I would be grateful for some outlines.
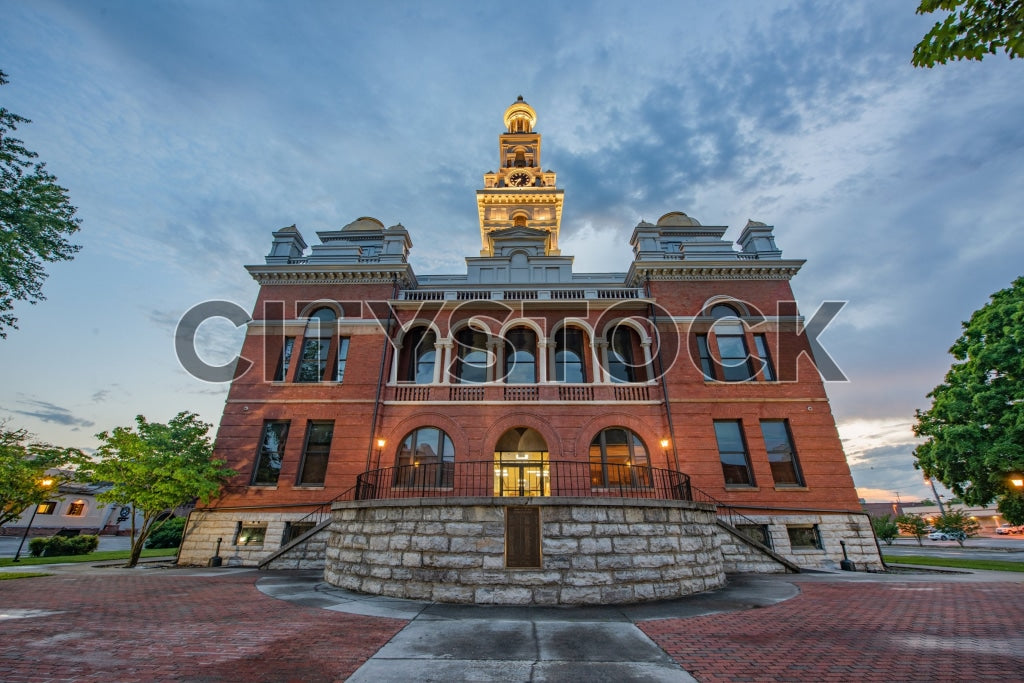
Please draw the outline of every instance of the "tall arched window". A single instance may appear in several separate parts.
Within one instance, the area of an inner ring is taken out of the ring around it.
[[[394,482],[396,486],[430,488],[452,486],[455,450],[450,437],[443,431],[435,427],[422,427],[407,434],[398,449]]]
[[[300,364],[295,377],[295,382],[317,382],[330,379],[332,374],[327,372],[327,364],[330,351],[331,340],[334,334],[337,317],[332,308],[324,307],[316,310],[310,315],[304,335]]]
[[[532,384],[537,382],[537,340],[536,333],[528,328],[514,328],[505,334],[505,382],[511,384]]]
[[[457,354],[454,373],[457,380],[462,383],[483,383],[487,381],[487,371],[491,361],[487,348],[488,335],[484,332],[467,327],[459,331],[455,337]]]
[[[413,329],[408,332],[403,340],[400,367],[403,373],[400,379],[418,384],[429,384],[434,382],[434,369],[436,361],[436,334],[427,327],[421,326]]]
[[[592,486],[596,488],[621,487],[651,487],[651,480],[648,453],[643,441],[631,430],[621,427],[603,429],[594,438],[590,446],[590,465]]]
[[[584,336],[581,329],[564,326],[555,333],[555,378],[557,382],[578,383],[583,383],[587,382],[584,358]]]
[[[640,343],[639,336],[635,330],[627,325],[619,324],[610,330],[607,337],[608,345],[608,370],[613,382],[639,382],[648,380],[644,364],[640,361],[643,357],[643,353]]]

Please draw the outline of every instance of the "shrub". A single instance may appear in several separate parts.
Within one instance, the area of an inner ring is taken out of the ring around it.
[[[177,548],[181,542],[186,519],[183,517],[169,519],[160,524],[150,535],[145,544],[145,548]]]
[[[97,549],[99,539],[97,535],[80,535],[72,537],[54,536],[31,539],[29,543],[30,555],[34,557],[49,557],[73,555],[82,555],[90,553]]]
[[[891,545],[898,534],[899,530],[896,522],[888,514],[883,517],[872,517],[871,521],[874,532],[878,539],[884,541],[887,545]]]

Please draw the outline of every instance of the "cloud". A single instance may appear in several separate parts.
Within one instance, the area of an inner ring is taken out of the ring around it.
[[[74,427],[93,427],[95,422],[75,416],[67,409],[46,401],[31,399],[23,399],[18,401],[18,405],[26,405],[29,409],[11,409],[10,412],[35,418],[45,423],[50,423]]]
[[[90,398],[94,403],[100,403],[108,400],[111,394],[111,391],[106,389],[95,391]]]

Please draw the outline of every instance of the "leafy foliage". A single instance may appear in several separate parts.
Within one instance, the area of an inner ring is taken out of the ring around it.
[[[914,66],[932,68],[936,63],[943,64],[952,59],[982,60],[986,54],[995,54],[1001,48],[1012,59],[1024,55],[1024,0],[921,0],[916,14],[929,14],[941,9],[950,13],[943,21],[937,22],[914,49],[912,61]]]
[[[186,411],[178,414],[166,424],[148,422],[144,416],[136,416],[136,428],[122,427],[96,435],[102,444],[97,451],[98,461],[84,460],[80,471],[91,481],[112,483],[111,488],[96,496],[99,501],[131,506],[142,515],[141,526],[136,529],[134,513],[132,517],[132,549],[128,566],[135,566],[145,542],[161,514],[197,499],[207,502],[218,494],[222,483],[236,472],[224,467],[224,461],[211,459],[213,445],[207,436],[210,425],[199,420],[198,415]]]
[[[872,527],[877,538],[891,546],[898,533],[899,529],[890,515],[871,517]]]
[[[1015,280],[1011,286],[992,295],[990,302],[975,312],[963,327],[963,334],[949,350],[956,360],[942,383],[929,394],[933,404],[927,411],[917,411],[915,434],[928,439],[915,450],[915,466],[943,483],[969,505],[986,505],[997,497],[1012,492],[1009,473],[1024,471],[1024,276]]]
[[[99,541],[98,535],[82,535],[71,537],[55,536],[35,538],[29,542],[30,555],[34,557],[49,557],[83,555],[91,553],[97,549]]]
[[[1024,525],[1024,494],[1018,491],[1012,491],[1001,497],[997,507],[999,511],[1007,523],[1015,525]]]
[[[145,548],[176,548],[180,545],[186,521],[185,517],[177,517],[167,519],[154,528],[145,544]]]
[[[919,545],[923,545],[922,540],[923,536],[927,533],[926,529],[928,525],[926,521],[918,515],[904,513],[896,517],[895,522],[901,532],[915,537]]]
[[[966,537],[975,536],[980,529],[980,523],[975,519],[963,512],[958,510],[949,510],[944,514],[939,516],[935,522],[935,526],[937,530],[949,533],[962,533],[961,537],[956,539],[962,548]]]
[[[59,448],[48,444],[28,442],[29,436],[25,430],[9,430],[0,425],[0,526],[18,518],[26,508],[43,502],[54,496],[58,486],[69,479],[70,473],[58,470],[82,455],[75,449]]]
[[[33,304],[44,299],[41,286],[47,276],[43,263],[71,260],[80,247],[69,242],[66,237],[79,231],[80,219],[75,218],[76,208],[70,204],[66,189],[58,185],[56,177],[46,171],[44,163],[32,161],[39,155],[25,148],[22,141],[9,135],[19,124],[30,123],[27,119],[0,107],[0,338],[6,338],[6,328],[17,328],[17,319],[12,312],[15,301],[23,300]],[[4,73],[0,70],[0,86],[8,82]]]

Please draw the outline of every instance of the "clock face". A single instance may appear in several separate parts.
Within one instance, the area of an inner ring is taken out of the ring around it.
[[[524,172],[516,172],[509,176],[509,185],[517,187],[524,187],[528,185],[530,181],[530,176]]]

